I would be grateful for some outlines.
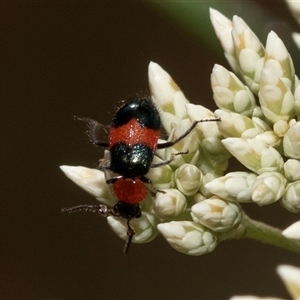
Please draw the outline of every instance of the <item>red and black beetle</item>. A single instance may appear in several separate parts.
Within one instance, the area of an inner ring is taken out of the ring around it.
[[[91,119],[82,117],[75,117],[75,119],[86,122],[88,126],[87,132],[91,142],[95,145],[101,147],[108,147],[110,154],[110,162],[104,164],[100,164],[99,168],[104,171],[109,170],[117,175],[107,180],[107,184],[112,184],[112,189],[115,196],[118,201],[114,207],[110,208],[103,204],[95,205],[81,205],[69,208],[62,209],[63,212],[88,211],[98,213],[105,217],[110,216],[121,217],[127,220],[127,231],[128,239],[125,245],[124,251],[126,255],[135,232],[130,224],[130,220],[141,217],[141,211],[140,202],[146,197],[148,190],[144,183],[152,183],[146,176],[150,168],[158,167],[169,163],[174,159],[175,155],[184,153],[176,153],[168,160],[155,164],[153,163],[153,159],[156,149],[162,149],[172,146],[187,136],[195,127],[199,122],[216,121],[219,119],[207,119],[193,122],[189,129],[176,139],[172,141],[158,143],[158,139],[160,134],[161,122],[160,116],[158,110],[152,102],[150,97],[136,97],[119,108],[113,118],[109,132],[108,143],[98,140],[99,130],[103,129],[103,125]]]

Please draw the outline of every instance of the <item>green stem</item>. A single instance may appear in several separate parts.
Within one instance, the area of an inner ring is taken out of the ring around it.
[[[256,240],[270,245],[279,247],[292,252],[300,254],[300,242],[290,239],[289,239],[282,235],[282,231],[278,229],[258,221],[254,220],[249,217],[244,213],[243,214],[241,224],[238,229],[225,236],[225,235],[221,237],[222,240],[230,238],[236,238],[234,239],[244,238],[248,238]]]

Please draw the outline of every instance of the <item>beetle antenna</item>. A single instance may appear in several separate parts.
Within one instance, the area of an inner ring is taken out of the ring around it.
[[[84,205],[80,205],[72,207],[66,208],[62,208],[61,212],[62,211],[64,213],[71,213],[78,212],[82,211],[87,212],[97,213],[104,217],[111,216],[109,215],[116,216],[117,216],[115,212],[110,208],[109,208],[105,205],[101,204],[97,205],[90,205],[86,204]]]

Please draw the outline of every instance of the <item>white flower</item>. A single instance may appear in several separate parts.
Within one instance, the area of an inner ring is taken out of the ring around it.
[[[162,192],[157,193],[157,195],[154,204],[154,210],[157,215],[162,219],[171,220],[175,218],[184,212],[187,206],[187,204],[185,196],[179,191],[175,189],[165,189],[167,190],[162,190]]]
[[[275,134],[279,137],[283,137],[289,128],[289,126],[287,120],[283,120],[281,119],[277,121],[276,121],[273,126],[273,130]]]
[[[187,254],[196,256],[206,254],[214,250],[217,244],[216,236],[212,233],[206,228],[201,225],[194,222],[188,221],[173,221],[168,223],[162,223],[157,225],[158,229],[172,247],[178,251]]]
[[[196,105],[191,103],[187,103],[186,106],[187,114],[191,122],[208,119],[214,119],[216,118],[213,112],[210,110],[200,105]],[[196,127],[195,130],[200,140],[204,138],[209,137],[221,138],[221,134],[218,130],[217,121],[212,121],[214,122],[199,122]]]
[[[259,98],[260,104],[265,117],[273,123],[277,122],[279,120],[284,120],[288,121],[292,117],[294,113],[294,98],[292,93],[289,87],[285,83],[273,70],[266,68],[265,67],[262,71],[260,83]]]
[[[259,140],[263,142],[269,146],[273,147],[277,147],[281,145],[282,139],[273,131],[266,131],[262,133],[255,136],[255,139]]]
[[[258,174],[265,172],[282,172],[284,162],[282,157],[278,151],[272,147],[269,146],[265,143],[259,140],[255,139],[229,138],[225,138],[222,142],[231,154],[234,156],[243,164],[249,169]]]
[[[243,203],[252,202],[252,190],[251,188],[253,183],[257,176],[257,175],[252,173],[246,172],[232,172],[220,177],[215,179],[207,183],[205,186],[210,192],[218,196],[223,199],[230,200],[228,201],[233,201],[237,200],[239,202]]]
[[[221,43],[222,46],[224,50],[224,54],[232,69],[236,72],[238,71],[238,63],[236,59],[235,51],[231,33],[232,31],[232,21],[227,18],[217,10],[210,8],[209,13],[210,11],[210,18],[216,34]]]
[[[284,154],[289,157],[292,158],[296,159],[300,159],[300,123],[299,121],[292,125],[286,133],[283,139]]]
[[[248,87],[243,84],[234,73],[230,72],[223,67],[219,65],[215,64],[212,71],[211,78],[211,85],[212,87],[214,100],[218,107],[226,111],[236,112],[247,116],[251,116],[256,105],[254,96],[251,92]]]
[[[170,159],[173,155],[179,152],[188,152],[188,153],[176,156],[170,164],[173,168],[177,168],[185,163],[196,164],[199,160],[200,155],[199,148],[199,139],[195,130],[191,131],[186,137],[171,147],[161,150],[157,153],[163,152],[165,154],[161,156],[166,160]],[[169,136],[168,140],[174,140],[178,138],[189,129],[192,123],[188,118],[182,121],[174,128]]]
[[[150,61],[148,73],[149,81],[149,85],[151,93],[154,98],[155,102],[157,102],[161,110],[162,122],[167,133],[170,133],[173,127],[181,121],[187,117],[185,105],[188,101],[180,89],[168,73],[164,70],[156,63]]]
[[[263,130],[255,126],[255,123],[251,119],[244,115],[232,112],[228,112],[221,110],[216,110],[215,113],[216,117],[221,118],[221,122],[217,122],[218,127],[220,131],[224,137],[237,137],[248,138],[248,139],[256,137],[258,134],[263,133]]]
[[[168,165],[163,165],[158,167],[152,168],[151,168],[147,174],[147,178],[150,179],[153,184],[155,183],[154,188],[158,190],[161,189],[168,189],[173,188],[175,187],[174,172],[171,168],[170,165],[166,164]],[[161,163],[165,160],[156,156],[154,156],[153,162],[154,164]]]
[[[206,122],[205,121],[197,124],[197,125],[193,131],[195,132],[197,137],[200,142],[200,145],[202,157],[195,164],[195,160],[189,162],[197,165],[203,173],[211,172],[219,175],[222,174],[227,167],[228,160],[230,155],[226,149],[221,142],[222,136],[219,131],[217,123],[220,121]],[[189,118],[192,122],[200,120],[215,120],[215,117],[212,111],[209,110],[202,106],[188,103],[186,106]]]
[[[293,0],[286,0],[286,2],[291,11],[298,22],[300,22],[300,2]]]
[[[283,281],[288,291],[292,297],[292,298],[296,300],[300,299],[300,269],[293,266],[285,265],[281,265],[277,267],[277,272]]]
[[[300,180],[300,161],[295,159],[288,159],[284,164],[284,174],[285,176],[288,180],[293,182],[294,181]]]
[[[202,173],[205,174],[202,178],[202,184],[201,184],[199,192],[204,196],[207,198],[211,197],[212,195],[212,193],[206,188],[206,184],[219,177],[217,176],[213,173],[207,172],[209,173]],[[196,202],[198,202],[197,200]]]
[[[271,31],[268,35],[266,45],[266,53],[265,57],[264,68],[267,68],[271,70],[291,89],[293,83],[295,72],[294,66],[290,56],[284,44],[280,38],[279,38],[275,32]]]
[[[270,131],[273,129],[263,120],[262,120],[264,117],[263,113],[261,109],[261,107],[256,107],[253,113],[252,121],[256,124],[256,128],[257,127],[264,131]]]
[[[265,172],[257,177],[254,181],[252,185],[252,200],[260,206],[265,205],[271,204],[279,200],[282,196],[284,192],[285,186],[287,181],[285,177],[279,173],[275,172]]]
[[[233,16],[233,24],[232,37],[234,42],[236,55],[240,69],[245,81],[252,92],[256,93],[259,89],[259,82],[264,60],[264,48],[257,37],[245,22],[238,16]]]
[[[300,180],[293,182],[288,184],[285,191],[284,190],[284,194],[280,202],[282,206],[286,208],[289,211],[296,213],[300,212]]]
[[[135,233],[132,240],[133,243],[146,243],[151,241],[157,236],[158,232],[156,228],[157,222],[158,222],[157,218],[154,214],[146,213],[148,212],[143,212],[141,217],[139,218],[132,219],[130,222],[131,227],[134,229]],[[128,229],[127,224],[127,220],[123,218],[119,218],[111,216],[107,217],[108,224],[111,228],[121,239],[126,240],[128,239],[127,232]]]
[[[116,203],[116,199],[113,196],[108,185],[106,184],[106,180],[105,176],[103,172],[97,169],[91,169],[79,166],[78,167],[70,166],[60,166],[61,169],[67,177],[98,200],[107,205],[112,206]]]
[[[240,223],[241,217],[241,212],[238,206],[232,202],[228,202],[214,196],[210,198],[203,200],[192,206],[191,211],[191,215],[194,221],[199,223],[205,226],[214,231],[219,232],[224,232],[236,227]]]
[[[300,221],[297,221],[288,227],[284,230],[282,232],[283,235],[288,238],[291,239],[299,240],[300,242]]]
[[[182,164],[175,172],[175,179],[176,185],[179,191],[181,191],[184,195],[189,196],[196,194],[200,187],[202,179],[202,174],[200,170],[195,166],[190,164]]]

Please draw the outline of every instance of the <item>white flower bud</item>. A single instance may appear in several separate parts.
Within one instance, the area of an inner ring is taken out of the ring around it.
[[[262,133],[255,136],[255,139],[259,140],[263,142],[269,146],[273,147],[277,147],[280,146],[281,142],[281,138],[277,137],[279,136],[275,134],[274,131],[266,131]]]
[[[160,218],[170,220],[175,218],[182,214],[186,209],[187,205],[186,199],[184,195],[179,191],[176,189],[167,189],[162,191],[164,193],[158,192],[154,204],[154,210],[155,212]]]
[[[228,160],[230,156],[228,155],[221,156],[217,157],[216,155],[215,160],[214,160],[213,156],[203,155],[206,153],[203,153],[203,154],[200,161],[197,166],[200,170],[201,170],[202,174],[210,174],[215,178],[223,175],[223,174],[228,167]],[[202,184],[200,189],[203,188],[204,181],[202,181]],[[222,146],[225,148],[223,145]]]
[[[278,77],[278,75],[271,70],[266,68],[262,69],[260,84],[259,99],[263,113],[264,113],[265,117],[273,123],[277,122],[279,120],[289,120],[293,116],[294,112],[294,98],[292,93],[288,86]]]
[[[176,185],[179,191],[181,191],[184,195],[189,196],[196,194],[200,187],[202,179],[202,174],[200,170],[195,166],[190,164],[184,164],[179,167],[175,172],[175,179]]]
[[[173,170],[171,169],[170,165],[162,165],[162,166],[151,168],[150,169],[146,176],[154,185],[155,189],[167,189],[175,187],[174,174]],[[161,163],[163,160],[156,156],[154,156],[153,162],[154,164]]]
[[[245,172],[231,172],[222,177],[217,178],[207,183],[205,186],[210,192],[218,196],[223,199],[230,201],[236,201],[244,203],[252,202],[252,185],[257,176],[256,174]]]
[[[219,131],[217,123],[223,122],[221,121],[215,121],[213,122],[200,122],[193,131],[195,131],[198,138],[200,140],[201,148],[206,151],[209,156],[213,159],[208,163],[213,164],[213,160],[220,162],[229,159],[229,153],[225,148],[220,141],[223,138]],[[197,120],[210,119],[214,119],[216,118],[212,111],[209,110],[202,106],[198,105],[190,104],[189,102],[186,106],[189,119],[193,122]]]
[[[260,119],[265,118],[261,108],[262,107],[259,106],[255,107],[252,115],[253,118],[251,119],[254,120],[254,117],[257,118],[262,121],[262,120]]]
[[[249,27],[240,17],[234,16],[233,19],[233,25],[232,36],[235,47],[236,54],[240,69],[245,81],[252,92],[257,93],[259,89],[259,83],[261,71],[263,66],[264,58],[264,48],[257,37]]]
[[[289,127],[291,127],[297,123],[296,119],[291,119],[288,123]]]
[[[282,172],[284,162],[282,157],[278,151],[272,147],[259,140],[255,139],[229,138],[225,138],[222,142],[231,154],[236,157],[239,161],[249,169],[258,174],[265,172]]]
[[[223,111],[218,109],[215,112],[216,117],[221,118],[221,122],[217,122],[219,130],[224,137],[234,137],[253,138],[264,131],[260,130],[255,125],[251,119],[246,116],[236,113]]]
[[[206,173],[202,172],[203,173],[202,182],[201,187],[200,185],[200,190],[199,190],[201,194],[208,198],[212,196],[212,193],[206,188],[206,184],[210,182],[220,176],[216,176],[214,173],[210,172]]]
[[[103,172],[97,169],[91,169],[79,166],[78,167],[70,166],[65,166],[59,166],[64,173],[64,174],[76,184],[96,198],[96,199],[109,206],[113,206],[116,202],[116,200],[113,196],[110,190],[109,185],[106,184],[106,180],[105,176]]]
[[[299,24],[300,20],[300,2],[292,0],[288,0],[284,1],[286,2],[290,10],[293,14],[295,18],[298,22]]]
[[[206,199],[208,198],[206,197],[200,193],[198,193],[194,195],[193,199],[194,203],[197,203]]]
[[[156,226],[158,221],[156,216],[147,212],[143,212],[141,217],[130,220],[130,224],[135,231],[135,235],[133,236],[132,243],[146,243],[151,241],[157,236],[158,232]],[[127,232],[128,228],[126,219],[109,216],[107,219],[108,223],[111,228],[121,239],[126,240],[128,239]]]
[[[217,243],[217,239],[215,235],[206,228],[201,225],[194,222],[188,221],[173,221],[171,222],[158,224],[157,227],[160,232],[171,246],[176,250],[185,254],[196,256],[206,254],[212,251],[216,248]]]
[[[283,143],[284,153],[288,157],[296,159],[300,159],[300,123],[299,121],[292,125],[286,133],[283,139]]]
[[[294,66],[290,56],[284,44],[280,38],[279,38],[275,32],[271,31],[268,35],[266,45],[266,51],[264,67],[273,71],[287,86],[287,87],[291,88],[294,80],[294,76],[295,72]]]
[[[186,118],[186,110],[185,105],[188,101],[180,89],[177,85],[173,80],[170,75],[157,64],[153,62],[150,62],[148,71],[149,83],[150,90],[152,95],[162,111],[162,122],[164,127],[169,134],[173,126],[182,120]]]
[[[277,272],[278,274],[281,278],[284,283],[286,288],[293,299],[297,300],[300,299],[300,268],[297,268],[293,266],[285,265],[281,265],[277,267]]]
[[[201,142],[201,148],[208,154],[211,159],[208,163],[210,163],[214,165],[215,170],[219,169],[223,171],[220,171],[223,172],[227,167],[227,165],[226,165],[225,169],[223,168],[218,168],[220,167],[222,162],[226,161],[226,164],[227,164],[227,161],[231,156],[229,152],[227,150],[222,143],[220,138],[210,137],[206,138],[204,138]],[[220,174],[220,172],[216,173]]]
[[[264,117],[263,113],[262,112],[260,107],[256,108],[254,113],[256,114],[257,112],[258,116],[254,116],[253,115],[252,120],[256,127],[264,131],[271,131],[272,129],[266,122],[262,120]]]
[[[274,123],[273,128],[274,133],[279,137],[283,137],[289,128],[288,122],[285,120],[278,120],[278,121]]]
[[[191,215],[194,221],[199,223],[203,225],[216,232],[222,232],[227,231],[233,228],[237,227],[240,222],[241,218],[241,212],[238,206],[232,202],[227,202],[214,196],[208,199],[202,201],[192,206],[191,211]]]
[[[216,118],[213,112],[206,108],[200,105],[197,105],[189,103],[186,106],[187,113],[190,120],[192,122],[205,119],[214,119]],[[214,121],[212,122],[202,122],[198,123],[195,129],[196,132],[200,139],[211,137],[221,138],[221,135],[218,129],[218,124],[217,126],[218,121]]]
[[[287,181],[285,177],[279,173],[275,172],[265,172],[257,177],[254,181],[252,187],[252,200],[260,206],[271,204],[279,200],[283,195],[285,187]]]
[[[286,238],[297,240],[299,240],[300,242],[300,221],[297,221],[288,227],[284,230],[283,229],[282,233]]]
[[[296,181],[287,185],[286,189],[283,196],[281,200],[281,205],[289,211],[295,213],[299,213],[300,211],[300,180]]]
[[[216,103],[218,107],[226,111],[236,112],[247,116],[251,116],[256,105],[254,96],[251,92],[248,87],[243,84],[234,73],[230,72],[223,67],[216,64],[212,70],[211,79],[211,84],[214,95],[213,96]]]
[[[285,176],[288,180],[293,182],[294,181],[300,180],[300,161],[295,159],[289,159],[285,162],[284,167],[284,174]]]
[[[184,152],[188,151],[189,153],[176,156],[170,165],[175,168],[180,166],[185,163],[189,163],[194,164],[198,163],[200,154],[199,149],[199,140],[197,134],[195,130],[194,130],[185,137],[185,138],[181,140],[173,146],[165,149],[163,157],[165,160],[169,159],[175,154],[179,152]],[[188,118],[182,121],[174,128],[169,137],[168,140],[174,140],[181,136],[186,130],[190,128],[191,122]]]
[[[217,10],[210,8],[209,13],[210,11],[210,18],[216,34],[221,43],[222,46],[224,50],[224,54],[231,67],[234,72],[238,72],[238,64],[236,59],[234,46],[231,33],[232,31],[232,22]]]

